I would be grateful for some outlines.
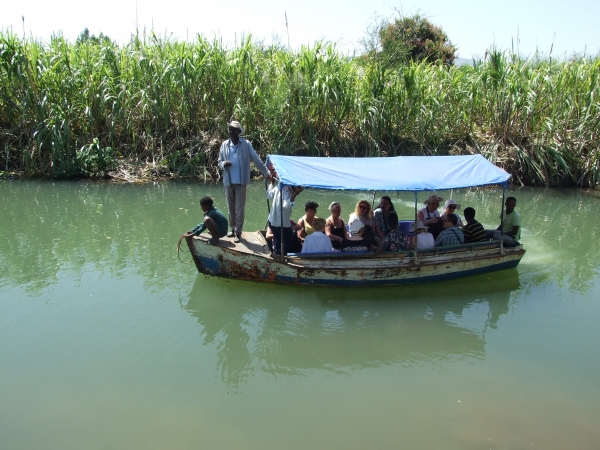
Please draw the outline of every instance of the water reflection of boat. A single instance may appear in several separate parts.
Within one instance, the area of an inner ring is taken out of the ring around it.
[[[188,297],[180,305],[197,319],[202,328],[200,333],[205,345],[213,345],[217,353],[217,365],[223,381],[235,387],[255,372],[266,372],[275,375],[302,376],[311,369],[339,372],[389,365],[411,366],[461,359],[483,359],[485,355],[485,336],[488,328],[495,328],[500,317],[508,312],[511,293],[520,288],[518,272],[513,269],[489,276],[474,278],[467,291],[459,281],[448,282],[441,288],[446,294],[438,296],[420,287],[409,287],[402,291],[402,301],[398,301],[398,290],[382,288],[365,297],[365,290],[344,289],[311,291],[307,297],[307,291],[275,286],[265,289],[259,285],[215,280],[208,284],[204,277],[198,276]]]
[[[243,233],[241,244],[224,240],[217,246],[207,245],[208,239],[203,236],[195,237],[188,236],[186,240],[198,270],[202,273],[221,277],[286,284],[309,285],[338,285],[357,286],[410,284],[444,280],[497,271],[516,267],[525,253],[523,247],[505,248],[497,241],[462,245],[418,252],[409,252],[353,254],[339,253],[322,254],[272,255],[262,232]],[[332,189],[415,191],[415,213],[418,193],[420,191],[500,184],[506,187],[510,175],[489,162],[482,155],[468,156],[374,158],[322,158],[288,157],[275,155],[268,158],[276,168],[281,182],[288,185]],[[327,174],[324,178],[318,174]]]

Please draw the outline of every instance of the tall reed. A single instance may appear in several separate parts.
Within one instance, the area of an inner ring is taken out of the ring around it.
[[[0,148],[8,148],[9,170],[65,177],[103,171],[112,164],[91,164],[89,159],[134,158],[164,166],[181,175],[216,175],[215,164],[221,139],[225,138],[227,120],[239,119],[259,152],[303,155],[348,156],[432,155],[480,153],[512,173],[517,183],[548,186],[563,185],[597,186],[600,181],[598,134],[600,119],[599,86],[600,58],[592,57],[563,60],[520,57],[493,49],[472,66],[450,67],[416,63],[392,70],[340,54],[333,43],[319,42],[295,52],[276,45],[266,46],[247,36],[231,49],[218,40],[197,36],[194,42],[179,42],[154,34],[135,36],[123,47],[104,37],[71,43],[56,35],[46,43],[32,39],[21,39],[11,32],[0,32]]]

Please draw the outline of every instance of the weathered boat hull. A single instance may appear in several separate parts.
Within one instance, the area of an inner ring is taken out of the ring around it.
[[[257,233],[245,233],[241,244],[234,244],[224,239],[219,246],[208,245],[206,239],[188,237],[186,240],[199,271],[204,274],[234,279],[298,285],[353,286],[399,285],[431,282],[458,278],[512,268],[517,266],[526,251],[520,247],[501,250],[496,248],[481,249],[425,256],[414,258],[401,255],[387,254],[382,256],[358,257],[351,255],[334,255],[330,258],[291,257],[284,260],[272,258],[269,254],[268,247],[261,234]]]

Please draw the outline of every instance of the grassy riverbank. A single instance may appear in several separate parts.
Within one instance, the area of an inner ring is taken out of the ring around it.
[[[567,61],[526,59],[493,51],[473,67],[448,67],[416,64],[389,72],[374,64],[363,65],[338,53],[333,45],[323,42],[297,52],[244,40],[231,50],[220,42],[199,37],[192,43],[171,41],[152,36],[142,39],[135,37],[124,47],[102,38],[73,43],[56,36],[48,43],[21,39],[9,32],[0,32],[0,147],[4,156],[0,168],[23,173],[65,177],[107,173],[127,166],[123,161],[143,161],[155,174],[167,173],[213,179],[220,141],[225,137],[227,119],[236,118],[244,124],[248,137],[260,153],[342,156],[431,155],[481,153],[513,174],[518,184],[596,186],[600,181],[600,153],[597,133],[600,128],[600,57]]]

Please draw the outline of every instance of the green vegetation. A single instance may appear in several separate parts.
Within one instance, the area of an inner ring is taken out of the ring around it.
[[[103,174],[130,159],[140,160],[172,173],[208,178],[217,176],[216,163],[220,141],[226,136],[226,122],[232,118],[242,121],[249,138],[263,156],[267,153],[334,156],[435,155],[481,153],[513,174],[517,183],[540,185],[572,185],[595,186],[600,182],[600,154],[598,144],[600,113],[599,88],[600,58],[581,58],[565,61],[550,59],[525,59],[493,49],[473,66],[455,67],[416,61],[392,70],[376,62],[343,57],[331,43],[319,43],[295,52],[276,46],[266,46],[246,38],[230,50],[217,40],[210,41],[199,35],[194,43],[176,42],[153,35],[144,40],[134,35],[129,44],[120,47],[108,38],[80,38],[73,44],[56,35],[46,44],[33,40],[23,40],[10,32],[0,32],[0,148],[10,171],[65,177]]]
[[[447,35],[440,27],[433,24],[428,19],[417,14],[413,16],[402,16],[391,22],[387,19],[376,20],[374,24],[367,30],[367,35],[362,41],[365,52],[364,59],[374,59],[381,65],[385,67],[397,67],[411,62],[419,62],[440,63],[452,65],[455,58],[456,49],[448,39]]]

